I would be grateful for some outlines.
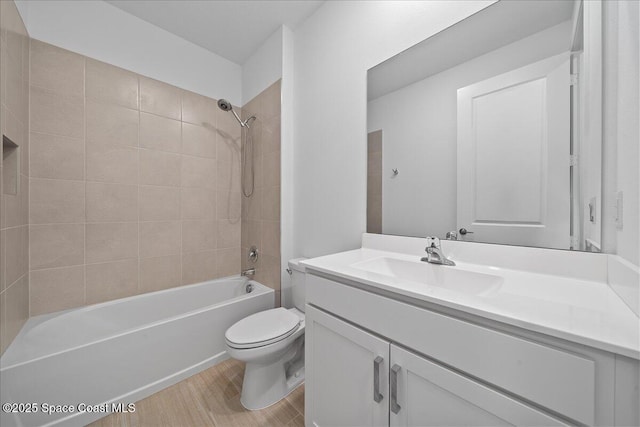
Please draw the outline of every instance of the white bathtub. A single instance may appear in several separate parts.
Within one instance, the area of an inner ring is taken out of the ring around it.
[[[1,426],[64,425],[83,425],[104,416],[104,412],[78,412],[78,404],[94,405],[107,404],[97,410],[111,409],[111,403],[132,403],[226,359],[224,333],[229,326],[247,315],[274,307],[274,291],[256,282],[236,276],[122,299],[71,310],[30,318],[0,360],[0,395],[2,403],[27,403],[27,409],[38,408],[36,413],[16,413],[1,411],[0,422]],[[43,414],[41,409],[52,409],[43,405],[73,405],[74,412]],[[246,293],[246,283],[253,284],[253,291]]]

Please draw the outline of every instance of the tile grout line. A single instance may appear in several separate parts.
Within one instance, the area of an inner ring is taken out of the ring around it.
[[[136,294],[140,294],[141,286],[141,273],[140,250],[140,240],[141,236],[140,229],[140,159],[141,155],[140,150],[140,137],[142,101],[140,80],[139,76],[136,76],[137,88],[137,145],[136,149],[137,157],[137,176],[136,180],[137,202],[137,275]]]
[[[86,262],[87,216],[87,161],[86,157],[87,153],[86,144],[87,135],[86,92],[86,57],[82,60],[84,65],[83,70],[83,75],[84,79],[83,84],[83,90],[84,94],[83,101],[83,167],[84,193],[84,234],[83,239],[84,243],[83,250],[83,305],[87,305],[87,285]]]

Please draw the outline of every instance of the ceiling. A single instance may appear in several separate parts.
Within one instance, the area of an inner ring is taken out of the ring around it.
[[[219,55],[233,62],[241,65],[261,46],[263,42],[281,26],[285,25],[293,30],[317,9],[324,1],[304,0],[267,1],[263,0],[206,1],[182,0],[155,1],[141,0],[105,0],[110,4],[120,9]]]
[[[464,20],[421,42],[369,70],[368,75],[368,101],[372,100],[487,53],[506,45],[573,18],[574,2],[565,0],[502,0],[486,8]],[[571,45],[571,40],[567,39],[567,51]]]

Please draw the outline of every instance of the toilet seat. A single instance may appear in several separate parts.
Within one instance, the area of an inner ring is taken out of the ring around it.
[[[237,322],[226,331],[225,336],[227,344],[231,347],[239,349],[247,349],[265,346],[282,340],[293,334],[298,328],[301,322],[300,317],[285,308],[280,307],[256,313]]]

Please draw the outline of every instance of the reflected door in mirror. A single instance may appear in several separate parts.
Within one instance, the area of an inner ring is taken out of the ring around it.
[[[473,232],[473,238],[477,241],[570,249],[570,204],[567,196],[570,190],[570,79],[569,54],[561,54],[471,85],[458,90],[458,165],[457,226]]]

